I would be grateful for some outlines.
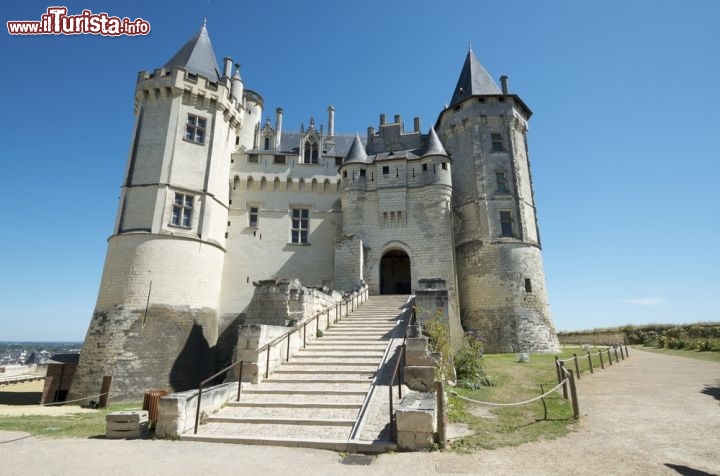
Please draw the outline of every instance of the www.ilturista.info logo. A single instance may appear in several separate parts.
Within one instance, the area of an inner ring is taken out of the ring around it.
[[[67,15],[67,7],[47,7],[47,13],[43,14],[40,21],[7,21],[8,34],[15,35],[46,35],[51,34],[60,35],[90,34],[107,36],[134,35],[147,35],[151,28],[149,23],[141,18],[133,19],[110,16],[106,13],[95,14],[86,9],[80,15]]]

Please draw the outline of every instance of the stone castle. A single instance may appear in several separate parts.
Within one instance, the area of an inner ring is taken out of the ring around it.
[[[526,137],[531,112],[519,96],[508,92],[507,79],[502,76],[500,88],[469,50],[449,105],[441,111],[434,126],[423,134],[418,117],[408,131],[397,114],[391,122],[381,113],[378,128],[368,127],[366,136],[335,133],[335,108],[329,107],[326,127],[311,120],[294,132],[283,129],[283,109],[276,108],[273,121],[263,118],[263,96],[245,87],[237,66],[227,57],[220,71],[205,24],[162,68],[138,74],[135,96],[135,124],[114,230],[110,238],[99,294],[69,398],[96,393],[103,375],[114,375],[114,394],[125,396],[139,390],[161,386],[179,390],[190,388],[228,361],[237,333],[232,330],[242,323],[259,281],[274,279],[298,279],[305,285],[347,291],[364,281],[372,294],[413,294],[423,280],[446,292],[449,327],[456,337],[464,329],[475,329],[486,338],[488,352],[553,352],[559,348],[549,312]]]

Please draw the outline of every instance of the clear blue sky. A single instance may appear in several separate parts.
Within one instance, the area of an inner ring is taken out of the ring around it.
[[[324,124],[328,104],[336,105],[336,131],[355,133],[377,125],[378,113],[401,114],[407,125],[418,114],[426,131],[451,96],[469,44],[492,76],[509,75],[511,92],[518,93],[534,112],[529,139],[551,308],[557,330],[583,329],[632,323],[718,321],[720,204],[717,181],[720,177],[720,2],[714,1],[451,1],[250,1],[64,1],[71,15],[86,9],[132,19],[141,17],[151,23],[152,33],[143,37],[57,36],[10,36],[4,25],[7,20],[37,20],[52,3],[31,0],[3,2],[0,47],[4,139],[0,209],[0,340],[83,340],[94,307],[108,238],[112,231],[133,123],[133,96],[137,72],[162,66],[199,28],[205,15],[218,62],[226,55],[241,63],[244,83],[264,96],[268,115],[277,107],[285,108],[285,129],[297,128],[312,115]]]

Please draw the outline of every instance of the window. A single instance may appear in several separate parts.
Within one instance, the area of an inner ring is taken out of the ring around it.
[[[269,150],[270,148],[270,141],[269,137],[265,137],[264,142],[264,148],[265,150]]]
[[[389,173],[389,166],[384,166],[383,165],[382,170],[383,175],[388,175]]]
[[[256,154],[249,154],[248,157],[248,162],[251,163],[258,163],[259,159],[258,155]]]
[[[491,147],[491,151],[497,152],[498,151],[504,151],[503,141],[502,134],[500,133],[491,133],[491,141],[492,143]]]
[[[292,213],[291,243],[304,244],[308,244],[309,214],[309,209],[293,208]]]
[[[447,164],[446,162],[442,162],[441,165],[441,166],[443,170],[447,170]]]
[[[303,163],[308,164],[318,164],[319,160],[319,148],[317,143],[308,141],[305,145],[303,159]]]
[[[259,208],[257,207],[251,207],[250,206],[248,215],[249,219],[249,226],[252,227],[257,227],[258,225],[258,220]]]
[[[194,197],[190,195],[179,193],[175,193],[175,197],[172,209],[171,225],[189,228],[192,226],[192,214],[194,201]]]
[[[274,164],[286,164],[286,156],[284,155],[276,155],[274,158]]]
[[[532,291],[531,279],[529,278],[525,278],[524,280],[525,290],[527,293],[531,293]]]
[[[427,164],[423,164],[422,167],[423,172],[426,172],[428,169]]]
[[[206,127],[206,119],[189,113],[186,126],[185,139],[199,144],[204,144],[205,135]]]
[[[366,177],[366,171],[365,169],[361,169],[360,172],[360,177]]]
[[[511,213],[506,211],[500,211],[501,237],[513,237],[513,231]]]
[[[496,172],[496,176],[497,192],[498,193],[504,194],[509,192],[508,188],[507,187],[507,180],[505,172]]]

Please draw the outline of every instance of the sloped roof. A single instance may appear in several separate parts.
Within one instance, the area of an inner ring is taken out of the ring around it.
[[[217,61],[205,24],[201,28],[165,65],[165,69],[176,65],[182,67],[193,73],[204,76],[214,82],[219,81],[219,75]]]
[[[487,71],[479,61],[472,50],[469,50],[454,92],[450,105],[451,107],[469,97],[479,95],[501,95],[502,93],[498,86]]]
[[[343,160],[343,164],[352,163],[369,163],[368,156],[365,150],[365,148],[358,134],[356,136],[344,161]]]
[[[435,128],[430,128],[426,140],[424,149],[422,153],[423,156],[432,155],[443,155],[448,156],[441,142],[434,129]]]

